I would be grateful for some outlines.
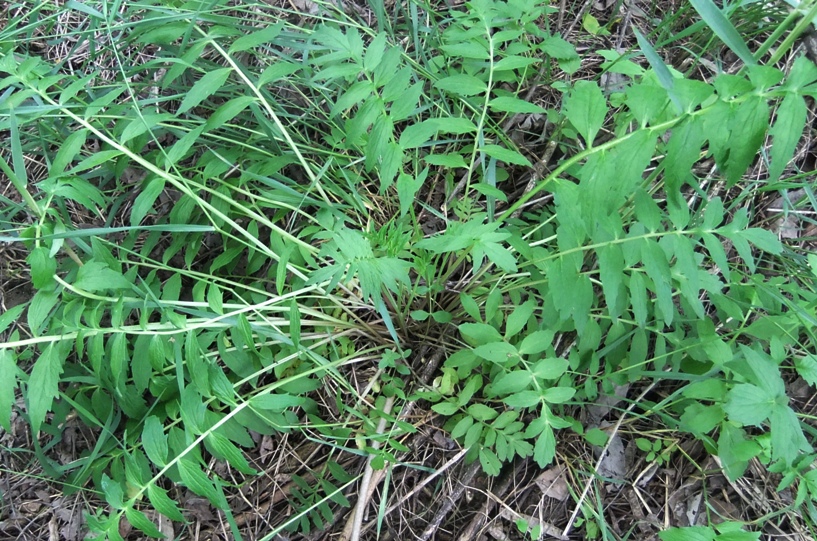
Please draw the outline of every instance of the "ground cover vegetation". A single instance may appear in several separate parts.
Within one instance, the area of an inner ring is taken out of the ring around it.
[[[0,30],[0,305],[0,436],[3,482],[0,527],[7,538],[198,538],[416,538],[741,540],[814,537],[817,491],[813,386],[817,384],[813,116],[817,68],[809,56],[817,2],[550,2],[539,0],[478,0],[462,3],[392,2],[72,1],[5,3]]]

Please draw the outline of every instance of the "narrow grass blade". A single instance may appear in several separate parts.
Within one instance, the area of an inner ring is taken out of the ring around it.
[[[712,0],[689,0],[692,5],[700,15],[704,21],[723,42],[747,65],[756,65],[757,62],[746,44],[735,27],[715,4]]]

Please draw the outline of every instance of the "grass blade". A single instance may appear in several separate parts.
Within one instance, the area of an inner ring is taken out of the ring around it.
[[[690,0],[691,4],[700,15],[704,21],[723,42],[747,65],[756,65],[757,62],[746,44],[736,29],[720,9],[716,6],[712,0]]]

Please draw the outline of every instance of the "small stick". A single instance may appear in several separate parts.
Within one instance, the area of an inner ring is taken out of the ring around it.
[[[351,541],[359,541],[364,513],[376,486],[382,476],[382,474],[378,476],[377,483],[372,483],[373,472],[372,463],[374,459],[374,454],[370,454],[367,461],[364,473],[359,489],[359,493],[355,511],[348,521],[340,538],[341,540],[348,539]],[[386,417],[391,411],[395,400],[395,396],[389,396],[386,401],[383,410],[384,415],[381,418],[378,424],[376,435],[382,435],[385,430],[387,421]],[[380,440],[373,440],[371,446],[375,451],[379,449],[381,444]]]
[[[631,403],[618,419],[614,426],[609,438],[599,457],[594,468],[594,472],[598,471],[613,439],[619,430],[624,418],[655,386],[657,382],[653,382]],[[595,477],[592,474],[588,479],[582,493],[563,533],[562,536],[566,538],[571,530],[583,503],[586,498]]]
[[[419,539],[421,541],[428,541],[435,532],[446,517],[447,517],[451,510],[461,497],[467,486],[475,476],[481,466],[479,461],[474,461],[468,468],[456,488],[447,499],[438,511]]]

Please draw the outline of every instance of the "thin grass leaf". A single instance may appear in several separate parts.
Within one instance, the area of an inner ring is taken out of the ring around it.
[[[724,14],[715,4],[712,0],[690,0],[690,3],[700,15],[704,21],[721,40],[747,65],[756,65],[757,62],[740,34],[734,26]]]

